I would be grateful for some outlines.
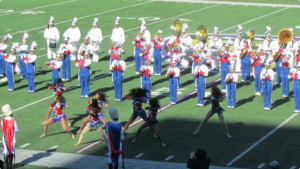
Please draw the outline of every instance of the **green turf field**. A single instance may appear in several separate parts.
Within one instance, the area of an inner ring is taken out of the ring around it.
[[[27,93],[27,80],[19,80],[19,75],[15,75],[15,92],[7,92],[7,83],[0,82],[0,106],[8,102],[15,110],[14,116],[18,121],[20,131],[17,136],[16,148],[23,149],[44,151],[56,145],[56,152],[69,153],[75,153],[87,146],[92,147],[79,153],[83,154],[104,156],[107,152],[106,144],[98,144],[91,146],[100,137],[96,131],[92,131],[85,135],[82,146],[76,147],[74,145],[78,139],[72,140],[69,135],[62,132],[60,125],[54,124],[49,127],[47,137],[40,140],[38,136],[42,134],[43,128],[41,124],[45,119],[46,111],[53,97],[51,91],[47,89],[50,84],[51,72],[45,65],[47,61],[46,52],[46,44],[43,36],[43,32],[51,15],[55,17],[55,25],[59,29],[61,37],[63,33],[70,25],[73,17],[77,17],[82,39],[90,28],[94,17],[99,17],[99,25],[105,38],[102,43],[101,63],[92,63],[92,81],[90,98],[94,97],[96,91],[106,92],[109,97],[110,105],[118,107],[120,114],[120,121],[123,125],[132,113],[131,101],[113,102],[114,92],[108,68],[109,56],[107,52],[111,44],[109,37],[114,26],[114,21],[117,15],[121,17],[121,26],[125,30],[126,38],[124,59],[127,65],[123,90],[123,96],[128,93],[130,88],[140,86],[139,76],[134,74],[133,48],[132,41],[137,34],[141,23],[140,19],[144,17],[152,37],[159,28],[163,31],[163,37],[171,36],[169,28],[171,20],[180,18],[189,25],[188,32],[194,34],[199,24],[207,25],[210,34],[215,26],[219,27],[220,33],[235,33],[239,24],[243,25],[245,31],[251,28],[256,30],[256,34],[263,34],[267,25],[271,26],[273,35],[277,34],[280,29],[292,27],[296,35],[300,35],[300,30],[295,27],[300,25],[298,16],[300,9],[285,7],[263,7],[255,6],[194,3],[132,0],[69,0],[23,0],[15,1],[1,0],[0,5],[0,35],[12,34],[13,38],[9,43],[20,42],[25,30],[29,35],[29,45],[34,40],[38,44],[36,53],[39,58],[36,63],[37,75],[36,73],[37,92],[32,94]],[[160,132],[167,147],[162,149],[149,130],[144,130],[135,144],[131,142],[140,123],[135,126],[127,132],[124,144],[126,152],[126,158],[132,158],[141,153],[145,154],[138,159],[161,161],[170,156],[175,156],[168,161],[184,163],[188,161],[190,152],[200,147],[207,150],[213,165],[248,168],[255,168],[263,163],[267,164],[263,168],[267,168],[270,161],[276,159],[281,163],[283,168],[289,168],[293,166],[300,166],[299,157],[300,153],[299,142],[299,119],[298,115],[293,116],[294,104],[292,93],[292,81],[290,85],[290,98],[283,99],[281,93],[281,87],[275,87],[273,93],[273,103],[271,111],[263,111],[262,96],[255,96],[253,83],[249,84],[239,81],[237,85],[237,109],[227,109],[227,101],[225,100],[222,105],[226,111],[224,113],[232,139],[225,138],[224,130],[217,117],[212,118],[199,135],[191,135],[210,108],[209,104],[202,108],[196,107],[197,99],[195,94],[186,98],[181,102],[164,111],[158,117],[160,124]],[[76,132],[85,116],[84,109],[87,105],[88,98],[80,98],[80,89],[77,74],[78,69],[73,62],[72,67],[72,81],[64,84],[71,90],[64,94],[70,106],[66,112],[72,122],[71,131]],[[158,94],[162,106],[169,105],[168,88],[168,83],[165,76],[153,76],[153,83],[152,92]],[[182,69],[181,86],[178,98],[185,96],[194,90],[190,69]],[[289,0],[285,1],[257,0],[239,1],[242,2],[282,3],[300,5],[299,1]],[[206,83],[211,82],[219,78],[219,74],[210,73]],[[275,132],[267,135],[271,131],[290,117],[290,119]],[[249,152],[241,155],[239,159],[233,160],[249,147]],[[168,62],[163,63],[163,73],[167,70]],[[255,147],[251,147],[267,134],[266,140],[261,140]],[[31,168],[30,164],[19,168]],[[108,121],[108,110],[104,109]],[[26,144],[30,144],[23,148],[19,147]]]

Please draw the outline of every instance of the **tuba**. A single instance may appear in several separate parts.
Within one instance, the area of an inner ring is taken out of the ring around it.
[[[141,31],[138,35],[138,36],[141,40],[143,37],[143,33]]]
[[[278,34],[278,38],[279,42],[283,43],[283,48],[286,48],[287,44],[287,43],[291,41],[293,37],[293,35],[292,31],[286,28],[282,29],[281,29]]]
[[[155,35],[155,39],[160,39],[161,38],[161,34],[160,33],[156,33]]]
[[[196,36],[199,42],[200,41],[201,41],[205,44],[207,41],[208,37],[208,33],[207,33],[208,31],[206,27],[207,26],[201,25],[199,26],[198,27],[196,32]]]
[[[247,31],[247,33],[245,39],[249,39],[250,41],[249,47],[250,46],[252,48],[256,47],[255,46],[254,39],[255,34],[255,30],[251,30]]]
[[[180,20],[178,19],[176,19],[172,21],[170,27],[171,34],[175,35],[176,34],[178,38],[180,35],[182,25]]]

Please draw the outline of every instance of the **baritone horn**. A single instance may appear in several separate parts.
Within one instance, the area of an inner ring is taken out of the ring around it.
[[[256,47],[255,46],[254,39],[255,34],[255,30],[251,30],[247,31],[247,37],[250,41],[249,47],[250,46],[252,48]]]
[[[286,48],[288,41],[289,43],[292,39],[293,35],[292,31],[286,28],[282,29],[281,29],[278,34],[278,38],[279,42],[283,43],[283,47]]]
[[[203,42],[205,44],[207,41],[208,37],[208,33],[207,33],[208,31],[206,26],[202,25],[201,25],[199,26],[198,27],[196,32],[196,36],[198,40],[199,41]]]
[[[141,31],[138,35],[138,36],[141,40],[143,37],[143,33]]]
[[[178,19],[176,19],[172,21],[170,27],[171,34],[176,35],[177,35],[178,38],[180,35],[182,25],[180,20]]]

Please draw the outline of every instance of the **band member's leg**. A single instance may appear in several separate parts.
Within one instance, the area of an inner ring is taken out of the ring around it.
[[[66,66],[66,80],[69,81],[71,77],[71,66],[70,55],[68,55],[70,54],[66,55],[66,60],[65,58]]]
[[[84,73],[82,69],[80,72],[80,79],[81,93],[81,97],[84,97],[85,81],[85,79],[83,78],[85,78],[83,74]]]
[[[65,81],[66,79],[66,62],[64,59],[62,62],[62,80]]]

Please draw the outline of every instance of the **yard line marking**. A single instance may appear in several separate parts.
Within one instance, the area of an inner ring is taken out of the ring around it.
[[[245,5],[252,6],[256,6],[271,7],[280,7],[285,8],[283,7],[294,8],[300,8],[300,5],[292,4],[280,4],[264,3],[246,2],[242,2],[224,1],[219,1],[201,0],[152,0],[150,1],[155,1],[172,2],[182,2],[189,3],[193,2],[195,3],[199,3],[206,4],[204,3],[211,4],[229,5],[232,5],[234,2],[234,5],[245,6]]]
[[[40,48],[40,50],[43,50],[47,48],[45,48]]]
[[[45,31],[40,31],[37,33],[43,33]]]
[[[247,149],[227,164],[227,166],[230,166],[246,154],[253,149],[259,144],[269,137],[271,135],[274,133],[283,126],[299,114],[297,113],[295,113],[287,119],[271,131],[267,134],[261,138]]]
[[[171,155],[172,156],[168,156],[168,157],[164,159],[164,161],[168,161],[173,158],[175,157]]]
[[[23,145],[18,148],[23,148],[29,146],[30,144],[31,143],[27,143]]]
[[[13,29],[8,29],[5,31],[11,31]]]
[[[87,150],[100,143],[100,141],[97,141],[87,146],[82,149],[77,150],[76,153],[80,153],[85,151],[86,150]],[[176,101],[179,102],[186,98],[186,97],[190,97],[189,96],[194,94],[198,91],[193,91],[183,96]],[[162,107],[161,108],[158,112],[159,114],[165,110],[173,106],[172,104],[168,104]],[[140,119],[136,120],[132,123],[130,124],[128,129],[132,128],[134,126],[139,123],[143,121],[143,119]],[[219,78],[215,80],[205,85],[207,85],[207,87],[208,87],[213,84],[221,80],[221,78]]]
[[[296,169],[297,167],[298,166],[293,166],[289,169]]]
[[[58,148],[58,146],[54,146],[52,147],[46,150],[48,151],[53,150]]]
[[[225,29],[219,32],[223,32],[229,30],[233,28],[235,28],[239,25],[241,25],[249,23],[260,19],[274,14],[288,9],[289,8],[285,8],[278,10],[265,15],[263,15],[261,16],[250,20],[236,25],[229,28]]]
[[[143,153],[141,153],[137,155],[133,158],[139,158],[145,154]]]
[[[76,18],[81,19],[82,19],[86,18],[100,15],[108,13],[113,12],[124,9],[138,6],[154,2],[152,1],[146,1],[148,2],[140,3],[132,5],[119,8],[106,11],[102,12],[89,15],[78,17]],[[33,29],[24,30],[27,32],[34,30],[39,30],[37,29],[45,28],[45,26],[40,26],[42,27],[31,28]],[[55,23],[55,25],[56,25],[69,22],[74,20],[72,19],[68,20],[67,20]],[[11,35],[14,35],[19,33],[21,32],[14,32],[16,33],[11,33]]]
[[[265,163],[261,163],[257,168],[259,169],[264,167],[265,165]]]
[[[42,6],[34,8],[21,10],[22,11],[17,11],[8,13],[2,14],[0,16],[8,15],[17,13],[27,11],[38,9],[45,8],[47,7],[59,5],[69,3],[76,1],[79,1],[77,0],[70,0],[72,1],[67,1],[53,4]]]
[[[0,141],[1,144],[3,142],[1,141]]]

